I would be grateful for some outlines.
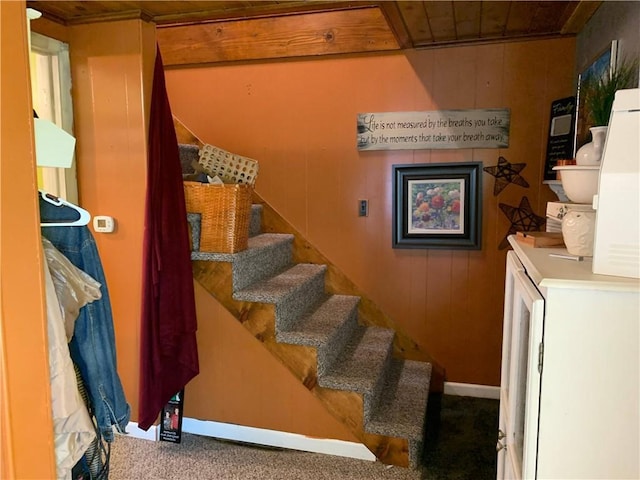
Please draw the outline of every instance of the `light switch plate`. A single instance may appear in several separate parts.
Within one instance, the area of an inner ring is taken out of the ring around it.
[[[359,211],[358,215],[362,217],[364,216],[368,216],[368,200],[359,200]]]

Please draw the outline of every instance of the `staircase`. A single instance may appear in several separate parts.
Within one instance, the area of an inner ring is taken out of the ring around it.
[[[234,254],[201,252],[200,247],[200,215],[188,214],[193,242],[192,254],[194,278],[231,313],[321,401],[330,413],[349,428],[360,441],[383,463],[414,468],[421,464],[427,403],[432,376],[432,362],[418,361],[427,358],[411,340],[400,332],[391,321],[325,258],[258,196],[254,195],[248,249]],[[443,375],[437,366],[434,370],[436,390],[441,390]],[[193,147],[181,144],[181,150],[186,156]]]

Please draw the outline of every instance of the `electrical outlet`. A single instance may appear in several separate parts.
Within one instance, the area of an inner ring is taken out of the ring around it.
[[[364,216],[368,216],[368,200],[359,200],[359,211],[358,215],[362,217]]]

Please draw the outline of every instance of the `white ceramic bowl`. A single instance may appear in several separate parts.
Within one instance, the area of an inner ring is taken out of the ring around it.
[[[558,171],[561,175],[561,181],[564,192],[571,202],[582,204],[592,204],[593,200],[593,196],[597,193],[600,166],[571,165],[559,166],[553,167],[553,171]]]

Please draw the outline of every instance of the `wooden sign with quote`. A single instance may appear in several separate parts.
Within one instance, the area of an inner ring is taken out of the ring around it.
[[[509,147],[510,109],[475,109],[471,110],[455,110],[404,112],[362,113],[357,116],[357,150],[446,149],[487,148],[505,148]]]

